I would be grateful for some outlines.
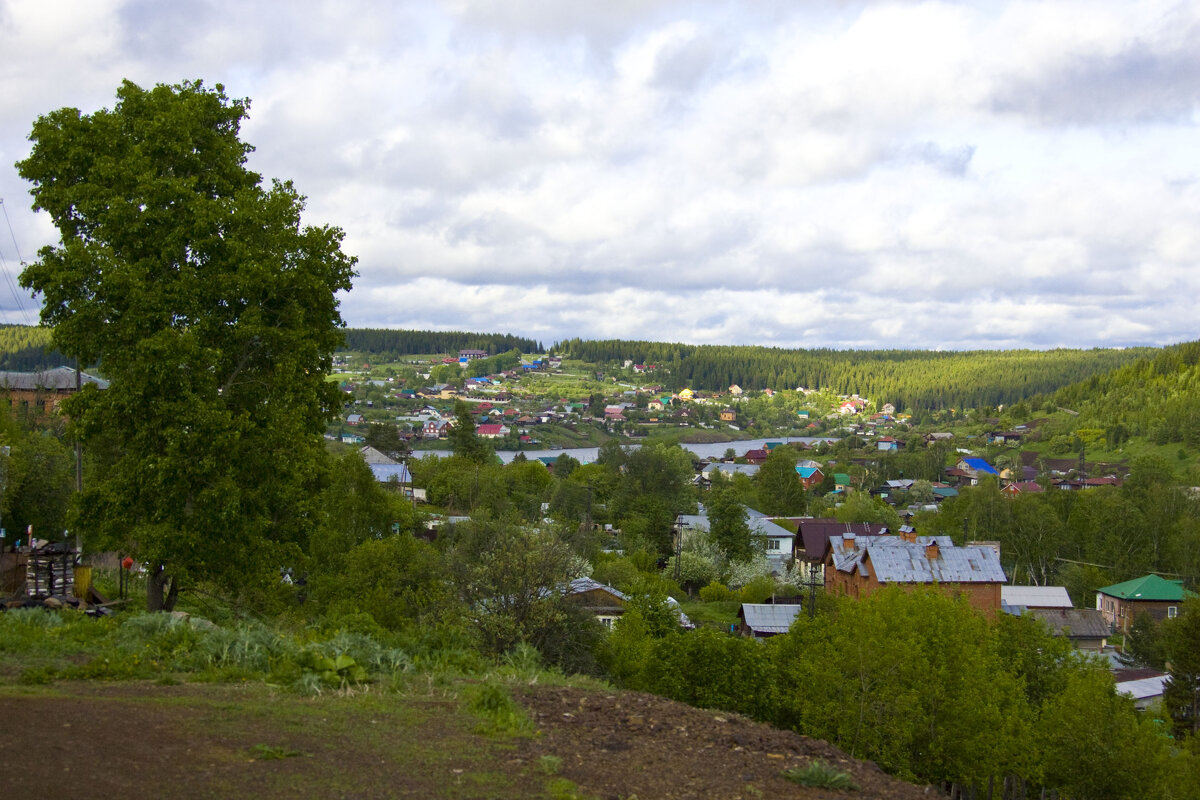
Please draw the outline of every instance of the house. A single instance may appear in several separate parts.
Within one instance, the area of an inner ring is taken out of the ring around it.
[[[1183,580],[1170,580],[1151,574],[1138,578],[1102,588],[1097,591],[1096,606],[1112,629],[1124,633],[1128,632],[1136,616],[1146,612],[1156,621],[1176,617],[1184,600],[1199,596],[1183,588]]]
[[[835,491],[846,492],[852,488],[851,484],[851,480],[848,474],[842,473],[834,473]]]
[[[769,456],[769,452],[765,449],[749,449],[744,455],[744,457],[748,463],[753,464],[760,465],[766,461]]]
[[[797,527],[797,536],[794,553],[796,560],[805,562],[822,574],[823,582],[823,562],[829,537],[849,531],[858,535],[870,535],[879,536],[888,533],[888,527],[879,523],[844,523],[832,518],[800,518],[791,520]]]
[[[353,426],[358,426],[364,422],[364,417],[360,414],[355,413],[348,415],[346,421],[348,425]]]
[[[1053,635],[1066,637],[1076,649],[1095,652],[1102,651],[1111,632],[1101,613],[1093,609],[1053,608],[1029,608],[1024,611],[1043,622]],[[1004,609],[1011,613],[1013,609]]]
[[[719,417],[722,422],[730,422],[728,423],[736,422],[737,416],[736,412],[730,408],[725,408],[720,412]]]
[[[736,474],[743,474],[752,478],[757,474],[760,468],[758,465],[715,462],[705,466],[699,476],[701,485],[710,485],[713,478],[713,473],[719,473],[730,480]]]
[[[658,398],[653,398],[648,401],[647,406],[647,411],[662,411],[664,407],[662,400]]]
[[[1133,699],[1135,708],[1139,710],[1145,710],[1161,702],[1162,697],[1169,674],[1151,669],[1128,669],[1114,671],[1115,688],[1117,692]]]
[[[475,432],[478,437],[490,439],[502,438],[508,434],[510,429],[506,425],[495,423],[478,425]]]
[[[677,393],[678,399],[685,401],[690,401],[695,398],[693,392],[690,388],[686,388]]]
[[[587,577],[573,579],[568,585],[565,594],[568,601],[581,607],[590,613],[606,628],[611,628],[614,622],[623,615],[627,596],[618,590]]]
[[[484,350],[474,349],[461,349],[459,352],[459,361],[465,360],[467,361],[481,359],[487,357],[488,353]]]
[[[108,381],[64,366],[40,372],[22,372],[0,371],[0,391],[5,393],[13,410],[46,414],[54,413],[65,398],[75,393],[77,385],[93,385],[102,390],[108,389]]]
[[[742,388],[736,384],[734,384],[729,387],[729,393],[734,396],[739,396],[743,394]]]
[[[432,418],[425,422],[422,428],[422,436],[427,439],[445,438],[449,435],[450,422]]]
[[[1044,491],[1043,487],[1035,481],[1018,481],[1007,484],[1002,490],[1005,494],[1012,496],[1023,493],[1039,493]]]
[[[867,596],[887,585],[936,587],[941,590],[966,596],[971,605],[992,615],[1001,611],[1001,585],[1007,582],[996,550],[987,545],[955,546],[950,536],[918,536],[906,528],[899,536],[862,536],[849,532],[830,536],[824,558],[826,592],[832,594],[842,594],[857,598]]]
[[[759,511],[746,508],[747,524],[753,537],[762,543],[769,565],[774,573],[782,574],[792,561],[795,536],[794,532],[782,526]],[[710,528],[706,511],[702,507],[697,515],[681,515],[680,521],[686,530],[707,532]]]
[[[989,475],[999,477],[999,472],[984,459],[976,457],[963,457],[957,462],[954,469],[958,471],[958,476],[966,479],[972,485],[977,485],[984,476]]]
[[[819,485],[824,480],[824,475],[819,466],[802,466],[798,464],[795,468],[803,487],[807,490]]]
[[[893,437],[885,436],[886,437],[881,437],[876,440],[876,447],[877,451],[892,452],[899,450],[900,444],[898,440]]]
[[[742,603],[738,613],[739,622],[738,629],[742,635],[757,638],[766,638],[788,632],[792,624],[801,612],[801,606],[797,604],[760,604]]]
[[[987,435],[987,442],[991,445],[1019,446],[1026,432],[1014,430],[1014,431],[993,432]]]
[[[925,435],[924,440],[927,446],[935,444],[939,442],[948,442],[954,440],[954,434],[950,432],[933,432]]]

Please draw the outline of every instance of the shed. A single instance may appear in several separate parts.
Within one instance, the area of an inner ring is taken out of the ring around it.
[[[765,638],[787,632],[801,611],[801,604],[757,604],[743,603],[739,610],[740,630],[743,634],[757,638]]]

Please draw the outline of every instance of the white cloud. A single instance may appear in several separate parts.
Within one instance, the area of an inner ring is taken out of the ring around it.
[[[514,4],[480,0],[398,4],[306,2],[281,7],[260,2],[74,4],[12,0],[0,6],[0,78],[0,189],[26,258],[54,235],[25,208],[24,185],[9,165],[26,153],[28,127],[37,115],[68,104],[89,110],[109,104],[122,77],[146,84],[200,77],[254,101],[243,135],[258,148],[250,164],[267,177],[290,177],[309,198],[308,221],[341,225],[362,274],[342,305],[349,325],[513,331],[552,341],[574,335],[780,345],[993,347],[1164,343],[1197,337],[1186,301],[1199,287],[1200,152],[1194,146],[1200,106],[1200,9],[1164,2],[827,3],[605,2]]]

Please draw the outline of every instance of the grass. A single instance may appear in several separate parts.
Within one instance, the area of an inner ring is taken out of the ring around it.
[[[854,791],[858,788],[849,773],[841,771],[825,762],[817,760],[804,767],[788,769],[783,772],[783,777],[790,781],[806,787],[823,788]]]
[[[260,744],[255,744],[249,748],[250,755],[255,760],[263,761],[268,760],[274,760],[312,755],[302,750],[279,746]]]

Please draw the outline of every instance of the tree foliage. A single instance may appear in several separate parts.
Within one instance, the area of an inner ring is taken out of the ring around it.
[[[342,332],[336,292],[350,288],[354,260],[341,253],[338,228],[301,226],[302,199],[290,183],[276,181],[268,188],[244,165],[251,148],[238,137],[249,104],[196,81],[146,90],[125,81],[113,107],[88,114],[66,107],[38,119],[31,134],[32,152],[17,168],[33,184],[34,208],[47,212],[62,238],[22,272],[21,284],[44,296],[42,321],[53,328],[53,344],[81,364],[96,364],[112,384],[105,392],[89,387],[65,403],[75,434],[104,465],[75,505],[77,524],[109,546],[119,546],[152,565],[156,584],[210,578],[232,585],[263,578],[294,557],[312,528],[314,491],[321,479],[323,426],[340,403],[337,387],[325,379]]]

